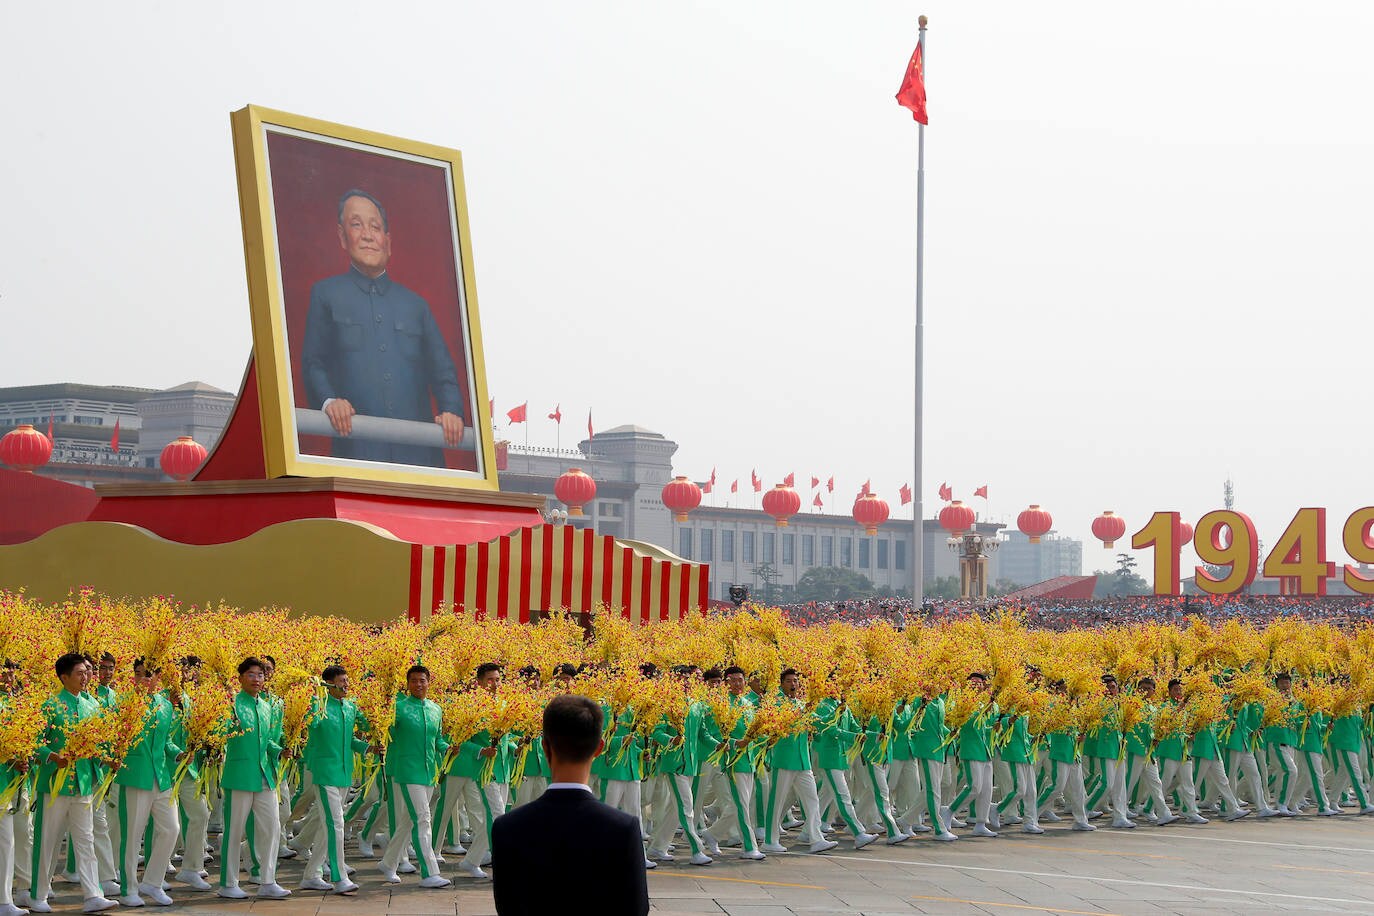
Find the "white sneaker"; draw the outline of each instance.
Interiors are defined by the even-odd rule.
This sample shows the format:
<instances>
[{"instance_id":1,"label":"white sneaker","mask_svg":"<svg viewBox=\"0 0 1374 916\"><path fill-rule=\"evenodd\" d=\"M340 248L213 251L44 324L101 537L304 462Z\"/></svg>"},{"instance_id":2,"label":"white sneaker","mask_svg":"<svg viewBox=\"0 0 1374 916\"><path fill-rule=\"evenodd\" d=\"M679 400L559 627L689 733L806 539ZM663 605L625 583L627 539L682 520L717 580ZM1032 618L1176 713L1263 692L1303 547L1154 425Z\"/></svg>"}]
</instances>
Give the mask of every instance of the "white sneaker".
<instances>
[{"instance_id":1,"label":"white sneaker","mask_svg":"<svg viewBox=\"0 0 1374 916\"><path fill-rule=\"evenodd\" d=\"M333 885L318 876L308 876L302 878L298 885L298 889L312 891L328 891L332 889Z\"/></svg>"},{"instance_id":2,"label":"white sneaker","mask_svg":"<svg viewBox=\"0 0 1374 916\"><path fill-rule=\"evenodd\" d=\"M1228 822L1236 821L1250 815L1251 811L1248 809L1238 809L1225 816L1224 820Z\"/></svg>"},{"instance_id":3,"label":"white sneaker","mask_svg":"<svg viewBox=\"0 0 1374 916\"><path fill-rule=\"evenodd\" d=\"M854 840L854 846L855 850L861 849L871 844L877 840L877 835L872 833L860 833Z\"/></svg>"},{"instance_id":4,"label":"white sneaker","mask_svg":"<svg viewBox=\"0 0 1374 916\"><path fill-rule=\"evenodd\" d=\"M485 879L487 875L479 866L464 859L457 866L458 870L472 878L477 879Z\"/></svg>"},{"instance_id":5,"label":"white sneaker","mask_svg":"<svg viewBox=\"0 0 1374 916\"><path fill-rule=\"evenodd\" d=\"M1118 820L1113 820L1111 827L1118 829L1134 829L1137 825L1132 821L1128 819L1122 819Z\"/></svg>"},{"instance_id":6,"label":"white sneaker","mask_svg":"<svg viewBox=\"0 0 1374 916\"><path fill-rule=\"evenodd\" d=\"M1024 833L1039 835L1044 833L1044 830L1038 824L1030 823L1024 823L1021 828Z\"/></svg>"},{"instance_id":7,"label":"white sneaker","mask_svg":"<svg viewBox=\"0 0 1374 916\"><path fill-rule=\"evenodd\" d=\"M332 887L333 892L337 894L351 894L359 891L359 886L355 883L347 879L344 879L333 884Z\"/></svg>"},{"instance_id":8,"label":"white sneaker","mask_svg":"<svg viewBox=\"0 0 1374 916\"><path fill-rule=\"evenodd\" d=\"M1359 812L1357 812L1361 815L1367 815L1374 814L1374 805L1366 805L1365 807L1361 808Z\"/></svg>"},{"instance_id":9,"label":"white sneaker","mask_svg":"<svg viewBox=\"0 0 1374 916\"><path fill-rule=\"evenodd\" d=\"M452 886L452 880L436 874L420 880L419 886L428 889L440 889Z\"/></svg>"},{"instance_id":10,"label":"white sneaker","mask_svg":"<svg viewBox=\"0 0 1374 916\"><path fill-rule=\"evenodd\" d=\"M1330 808L1330 807L1318 812L1320 816L1337 816L1343 813L1337 808Z\"/></svg>"},{"instance_id":11,"label":"white sneaker","mask_svg":"<svg viewBox=\"0 0 1374 916\"><path fill-rule=\"evenodd\" d=\"M737 858L756 861L766 859L766 855L761 851L756 849L752 851L742 851Z\"/></svg>"},{"instance_id":12,"label":"white sneaker","mask_svg":"<svg viewBox=\"0 0 1374 916\"><path fill-rule=\"evenodd\" d=\"M1278 816L1279 814L1278 810L1273 808L1263 808L1258 813L1259 818L1268 818Z\"/></svg>"},{"instance_id":13,"label":"white sneaker","mask_svg":"<svg viewBox=\"0 0 1374 916\"><path fill-rule=\"evenodd\" d=\"M804 821L793 818L784 821L781 825L782 829L787 830L793 830L804 826Z\"/></svg>"},{"instance_id":14,"label":"white sneaker","mask_svg":"<svg viewBox=\"0 0 1374 916\"><path fill-rule=\"evenodd\" d=\"M4 904L0 906L0 916L28 916L29 911L21 908L13 904Z\"/></svg>"},{"instance_id":15,"label":"white sneaker","mask_svg":"<svg viewBox=\"0 0 1374 916\"><path fill-rule=\"evenodd\" d=\"M168 895L163 887L146 884L140 884L138 891L139 894L149 899L155 906L169 906L173 904L173 899Z\"/></svg>"},{"instance_id":16,"label":"white sneaker","mask_svg":"<svg viewBox=\"0 0 1374 916\"><path fill-rule=\"evenodd\" d=\"M1064 819L1052 811L1045 811L1040 817L1041 820L1057 823Z\"/></svg>"},{"instance_id":17,"label":"white sneaker","mask_svg":"<svg viewBox=\"0 0 1374 916\"><path fill-rule=\"evenodd\" d=\"M278 860L284 860L297 857L299 854L297 850L292 848L289 844L279 848L278 855Z\"/></svg>"},{"instance_id":18,"label":"white sneaker","mask_svg":"<svg viewBox=\"0 0 1374 916\"><path fill-rule=\"evenodd\" d=\"M138 893L132 893L118 898L119 905L130 908L139 908L145 906L145 902Z\"/></svg>"},{"instance_id":19,"label":"white sneaker","mask_svg":"<svg viewBox=\"0 0 1374 916\"><path fill-rule=\"evenodd\" d=\"M933 831L932 827L924 823L918 823L911 826L909 830L912 834L919 833L929 833Z\"/></svg>"},{"instance_id":20,"label":"white sneaker","mask_svg":"<svg viewBox=\"0 0 1374 916\"><path fill-rule=\"evenodd\" d=\"M644 866L646 870L656 869L657 863L645 857Z\"/></svg>"},{"instance_id":21,"label":"white sneaker","mask_svg":"<svg viewBox=\"0 0 1374 916\"><path fill-rule=\"evenodd\" d=\"M400 884L401 880L398 874L394 871L389 869L383 864L378 863L378 871L382 876L385 883L392 884Z\"/></svg>"},{"instance_id":22,"label":"white sneaker","mask_svg":"<svg viewBox=\"0 0 1374 916\"><path fill-rule=\"evenodd\" d=\"M82 913L96 913L115 908L119 905L116 901L101 896L97 897L87 898L84 902L82 908Z\"/></svg>"},{"instance_id":23,"label":"white sneaker","mask_svg":"<svg viewBox=\"0 0 1374 916\"><path fill-rule=\"evenodd\" d=\"M783 854L787 852L787 848L779 844L764 843L760 848L764 852L770 854Z\"/></svg>"},{"instance_id":24,"label":"white sneaker","mask_svg":"<svg viewBox=\"0 0 1374 916\"><path fill-rule=\"evenodd\" d=\"M710 856L704 853L697 853L692 855L689 861L693 866L706 866L712 864L713 860Z\"/></svg>"},{"instance_id":25,"label":"white sneaker","mask_svg":"<svg viewBox=\"0 0 1374 916\"><path fill-rule=\"evenodd\" d=\"M103 892L106 897L112 899L120 894L120 883L116 880L112 880L101 881L101 887Z\"/></svg>"},{"instance_id":26,"label":"white sneaker","mask_svg":"<svg viewBox=\"0 0 1374 916\"><path fill-rule=\"evenodd\" d=\"M359 857L369 859L376 858L372 844L360 839L357 844Z\"/></svg>"},{"instance_id":27,"label":"white sneaker","mask_svg":"<svg viewBox=\"0 0 1374 916\"><path fill-rule=\"evenodd\" d=\"M989 838L997 837L998 833L991 829L986 823L978 823L971 832L973 836Z\"/></svg>"},{"instance_id":28,"label":"white sneaker","mask_svg":"<svg viewBox=\"0 0 1374 916\"><path fill-rule=\"evenodd\" d=\"M885 841L886 845L893 846L898 845L912 839L913 835L909 832L905 833L900 833L895 836L890 837Z\"/></svg>"},{"instance_id":29,"label":"white sneaker","mask_svg":"<svg viewBox=\"0 0 1374 916\"><path fill-rule=\"evenodd\" d=\"M1084 821L1075 821L1072 827L1072 829L1079 831L1093 831L1097 829L1096 826Z\"/></svg>"},{"instance_id":30,"label":"white sneaker","mask_svg":"<svg viewBox=\"0 0 1374 916\"><path fill-rule=\"evenodd\" d=\"M291 892L279 884L274 882L269 884L261 885L256 896L261 899L284 899L291 896Z\"/></svg>"},{"instance_id":31,"label":"white sneaker","mask_svg":"<svg viewBox=\"0 0 1374 916\"><path fill-rule=\"evenodd\" d=\"M1190 813L1185 815L1184 818L1187 823L1194 824L1205 824L1210 823L1208 819L1199 814Z\"/></svg>"},{"instance_id":32,"label":"white sneaker","mask_svg":"<svg viewBox=\"0 0 1374 916\"><path fill-rule=\"evenodd\" d=\"M1158 818L1154 823L1154 826L1159 827L1166 826L1175 822L1180 819L1178 815L1171 813L1163 817Z\"/></svg>"},{"instance_id":33,"label":"white sneaker","mask_svg":"<svg viewBox=\"0 0 1374 916\"><path fill-rule=\"evenodd\" d=\"M959 837L953 833L947 832L937 833L933 839L937 841L946 842L958 841Z\"/></svg>"},{"instance_id":34,"label":"white sneaker","mask_svg":"<svg viewBox=\"0 0 1374 916\"><path fill-rule=\"evenodd\" d=\"M809 848L809 853L819 853L828 851L838 847L838 843L830 840L822 840L812 844Z\"/></svg>"},{"instance_id":35,"label":"white sneaker","mask_svg":"<svg viewBox=\"0 0 1374 916\"><path fill-rule=\"evenodd\" d=\"M446 854L459 855L465 855L467 851L466 848L460 845L449 844L442 847L441 851Z\"/></svg>"},{"instance_id":36,"label":"white sneaker","mask_svg":"<svg viewBox=\"0 0 1374 916\"><path fill-rule=\"evenodd\" d=\"M236 884L235 886L224 886L216 889L216 896L225 899L239 900L248 898L249 894Z\"/></svg>"},{"instance_id":37,"label":"white sneaker","mask_svg":"<svg viewBox=\"0 0 1374 916\"><path fill-rule=\"evenodd\" d=\"M35 900L26 892L21 892L14 898L19 908L27 908L33 912L48 913L52 912L51 906L44 900Z\"/></svg>"},{"instance_id":38,"label":"white sneaker","mask_svg":"<svg viewBox=\"0 0 1374 916\"><path fill-rule=\"evenodd\" d=\"M656 861L675 861L675 856L666 850L651 848L647 850L647 858Z\"/></svg>"},{"instance_id":39,"label":"white sneaker","mask_svg":"<svg viewBox=\"0 0 1374 916\"><path fill-rule=\"evenodd\" d=\"M398 874L415 874L418 870L414 864L407 860L402 860L398 865L396 870ZM488 864L485 860L482 864Z\"/></svg>"},{"instance_id":40,"label":"white sneaker","mask_svg":"<svg viewBox=\"0 0 1374 916\"><path fill-rule=\"evenodd\" d=\"M198 873L189 871L180 871L175 875L174 880L196 890L209 890L210 886Z\"/></svg>"}]
</instances>

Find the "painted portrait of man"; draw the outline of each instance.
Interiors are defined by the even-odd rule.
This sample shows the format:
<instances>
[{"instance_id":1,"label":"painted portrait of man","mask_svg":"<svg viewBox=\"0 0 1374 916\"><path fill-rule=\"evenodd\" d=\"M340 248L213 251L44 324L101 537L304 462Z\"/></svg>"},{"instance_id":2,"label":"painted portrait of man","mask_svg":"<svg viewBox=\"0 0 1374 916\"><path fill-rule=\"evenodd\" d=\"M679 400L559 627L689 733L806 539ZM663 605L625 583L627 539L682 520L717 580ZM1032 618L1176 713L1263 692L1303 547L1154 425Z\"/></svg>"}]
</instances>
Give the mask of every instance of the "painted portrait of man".
<instances>
[{"instance_id":1,"label":"painted portrait of man","mask_svg":"<svg viewBox=\"0 0 1374 916\"><path fill-rule=\"evenodd\" d=\"M302 357L305 388L310 406L324 411L336 436L332 441L332 456L407 465L445 467L442 448L353 437L353 417L361 415L434 423L442 429L444 443L451 448L460 446L465 419L457 368L426 300L390 275L392 236L385 204L366 190L351 188L342 193L337 204L337 239L350 264L344 272L318 281L311 287Z\"/></svg>"}]
</instances>

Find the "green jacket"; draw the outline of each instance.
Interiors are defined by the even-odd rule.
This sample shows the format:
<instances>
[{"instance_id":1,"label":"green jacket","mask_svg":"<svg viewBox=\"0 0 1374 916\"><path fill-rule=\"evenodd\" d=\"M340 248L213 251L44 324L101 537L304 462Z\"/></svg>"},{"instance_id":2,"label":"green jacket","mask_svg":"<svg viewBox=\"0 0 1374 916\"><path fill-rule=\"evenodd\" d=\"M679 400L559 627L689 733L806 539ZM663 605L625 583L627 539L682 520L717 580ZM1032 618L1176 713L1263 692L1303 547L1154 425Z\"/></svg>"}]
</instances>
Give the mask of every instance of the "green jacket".
<instances>
[{"instance_id":1,"label":"green jacket","mask_svg":"<svg viewBox=\"0 0 1374 916\"><path fill-rule=\"evenodd\" d=\"M1321 753L1324 749L1324 738L1329 720L1328 715L1320 711L1313 711L1308 715L1305 733L1302 734L1301 749L1306 752Z\"/></svg>"},{"instance_id":2,"label":"green jacket","mask_svg":"<svg viewBox=\"0 0 1374 916\"><path fill-rule=\"evenodd\" d=\"M1126 737L1126 745L1127 753L1138 756L1147 756L1153 739L1153 722L1159 706L1149 703L1143 703L1141 722L1137 723Z\"/></svg>"},{"instance_id":3,"label":"green jacket","mask_svg":"<svg viewBox=\"0 0 1374 916\"><path fill-rule=\"evenodd\" d=\"M744 709L729 738L737 742L743 738L751 722L756 708L755 701L750 699L752 692L738 696L730 695L729 702L732 707ZM747 749L745 753L740 753L741 748L735 747L729 753L731 759L738 758L729 769L734 773L751 773L755 771L762 748L756 746Z\"/></svg>"},{"instance_id":4,"label":"green jacket","mask_svg":"<svg viewBox=\"0 0 1374 916\"><path fill-rule=\"evenodd\" d=\"M957 739L959 756L961 760L984 761L992 759L991 735L993 722L997 719L999 712L996 702L990 702L983 712L973 716L961 726Z\"/></svg>"},{"instance_id":5,"label":"green jacket","mask_svg":"<svg viewBox=\"0 0 1374 916\"><path fill-rule=\"evenodd\" d=\"M1180 761L1184 760L1187 744L1186 737L1182 731L1177 731L1167 735L1155 734L1154 738L1158 741L1155 751L1156 758L1162 760L1171 760ZM1179 705L1170 698L1164 701L1174 706Z\"/></svg>"},{"instance_id":6,"label":"green jacket","mask_svg":"<svg viewBox=\"0 0 1374 916\"><path fill-rule=\"evenodd\" d=\"M690 702L681 735L664 718L651 734L651 741L665 749L658 760L656 770L660 774L679 774L694 777L699 774L702 757L698 756L700 748L708 742L713 749L721 740L718 731L712 734L710 717L706 715L707 707L700 702Z\"/></svg>"},{"instance_id":7,"label":"green jacket","mask_svg":"<svg viewBox=\"0 0 1374 916\"><path fill-rule=\"evenodd\" d=\"M937 696L925 703L920 712L918 722L911 731L911 743L913 758L944 762L946 754L944 744L949 734L949 730L945 724L945 701L943 696Z\"/></svg>"},{"instance_id":8,"label":"green jacket","mask_svg":"<svg viewBox=\"0 0 1374 916\"><path fill-rule=\"evenodd\" d=\"M837 698L829 697L820 701L813 713L812 724L814 735L813 745L816 762L821 770L841 771L849 768L847 754L864 730L847 706L841 707Z\"/></svg>"},{"instance_id":9,"label":"green jacket","mask_svg":"<svg viewBox=\"0 0 1374 916\"><path fill-rule=\"evenodd\" d=\"M1102 726L1090 733L1085 739L1083 751L1084 756L1108 759L1119 759L1122 749L1122 737L1119 727L1119 723L1114 712L1109 711L1107 719Z\"/></svg>"},{"instance_id":10,"label":"green jacket","mask_svg":"<svg viewBox=\"0 0 1374 916\"><path fill-rule=\"evenodd\" d=\"M1252 702L1244 706L1233 714L1233 725L1225 743L1226 750L1246 751L1251 749L1251 737L1259 728L1263 718L1263 704Z\"/></svg>"},{"instance_id":11,"label":"green jacket","mask_svg":"<svg viewBox=\"0 0 1374 916\"><path fill-rule=\"evenodd\" d=\"M186 722L192 707L192 702L189 696L184 691L180 695L180 705L172 703L170 691L163 690L158 694L165 698L173 706L174 719L172 729L168 738L169 742L179 748L185 749L188 741ZM185 778L195 781L199 775L199 763L202 752L197 751L188 763Z\"/></svg>"},{"instance_id":12,"label":"green jacket","mask_svg":"<svg viewBox=\"0 0 1374 916\"><path fill-rule=\"evenodd\" d=\"M1288 717L1287 722L1266 727L1264 731L1264 739L1267 744L1297 746L1299 742L1298 737L1302 719L1301 703L1291 698L1287 707Z\"/></svg>"},{"instance_id":13,"label":"green jacket","mask_svg":"<svg viewBox=\"0 0 1374 916\"><path fill-rule=\"evenodd\" d=\"M270 702L261 695L256 698L241 690L234 698L234 718L237 724L229 730L245 732L227 740L221 782L223 790L256 792L276 788L277 763L282 749L272 736L272 711Z\"/></svg>"},{"instance_id":14,"label":"green jacket","mask_svg":"<svg viewBox=\"0 0 1374 916\"><path fill-rule=\"evenodd\" d=\"M1362 749L1362 733L1363 719L1360 714L1353 714L1336 719L1332 727L1329 744L1331 749L1359 753Z\"/></svg>"},{"instance_id":15,"label":"green jacket","mask_svg":"<svg viewBox=\"0 0 1374 916\"><path fill-rule=\"evenodd\" d=\"M616 718L604 751L593 763L593 773L601 779L625 782L638 782L644 778L644 748L642 740L634 729L635 715L632 708L626 707ZM603 717L608 723L611 719L612 710L609 705L602 703Z\"/></svg>"},{"instance_id":16,"label":"green jacket","mask_svg":"<svg viewBox=\"0 0 1374 916\"><path fill-rule=\"evenodd\" d=\"M176 727L177 715L169 700L159 692L150 697L149 708L139 740L130 751L114 778L115 784L150 791L163 791L171 788L176 768L176 759L183 747L172 742L172 733Z\"/></svg>"},{"instance_id":17,"label":"green jacket","mask_svg":"<svg viewBox=\"0 0 1374 916\"><path fill-rule=\"evenodd\" d=\"M1198 759L1217 759L1220 754L1217 732L1217 724L1213 723L1200 730L1192 738L1192 756Z\"/></svg>"},{"instance_id":18,"label":"green jacket","mask_svg":"<svg viewBox=\"0 0 1374 916\"><path fill-rule=\"evenodd\" d=\"M1006 742L1001 750L1000 756L1003 761L1010 764L1019 763L1035 763L1032 753L1032 746L1028 730L1028 717L1024 715L1010 715L1004 717L1004 721L1010 719L1009 724L1003 726L1009 730Z\"/></svg>"},{"instance_id":19,"label":"green jacket","mask_svg":"<svg viewBox=\"0 0 1374 916\"><path fill-rule=\"evenodd\" d=\"M0 794L3 794L6 788L15 780L20 777L20 773L3 762L0 762ZM9 704L9 696L0 693L0 712L3 712Z\"/></svg>"},{"instance_id":20,"label":"green jacket","mask_svg":"<svg viewBox=\"0 0 1374 916\"><path fill-rule=\"evenodd\" d=\"M389 778L404 785L437 785L440 764L450 745L444 735L442 727L442 710L436 703L427 699L421 700L403 693L395 700L395 717L391 728L386 760L386 770Z\"/></svg>"},{"instance_id":21,"label":"green jacket","mask_svg":"<svg viewBox=\"0 0 1374 916\"><path fill-rule=\"evenodd\" d=\"M772 748L769 759L769 766L775 770L806 771L812 769L811 758L810 733L804 727L799 733L781 738ZM804 704L798 699L788 700L784 698L781 702L791 702L799 707Z\"/></svg>"},{"instance_id":22,"label":"green jacket","mask_svg":"<svg viewBox=\"0 0 1374 916\"><path fill-rule=\"evenodd\" d=\"M864 739L860 749L860 756L865 763L883 765L890 765L894 759L894 745L897 736L895 734L890 738L884 733L885 723L874 714L870 719L864 731Z\"/></svg>"},{"instance_id":23,"label":"green jacket","mask_svg":"<svg viewBox=\"0 0 1374 916\"><path fill-rule=\"evenodd\" d=\"M488 760L479 753L485 748L495 745L496 753L491 772L490 782L498 784L509 783L513 768L515 749L518 743L518 737L510 732L494 741L490 731L483 729L459 745L458 757L452 768L451 775L480 781Z\"/></svg>"},{"instance_id":24,"label":"green jacket","mask_svg":"<svg viewBox=\"0 0 1374 916\"><path fill-rule=\"evenodd\" d=\"M38 793L50 793L52 784L59 770L58 765L46 761L50 754L59 754L65 746L66 737L63 729L100 713L100 705L96 699L86 694L74 695L63 689L43 703L43 711L48 724L39 750ZM85 759L75 761L65 781L59 788L57 794L68 796L87 796L93 794L97 783L97 770L93 760Z\"/></svg>"},{"instance_id":25,"label":"green jacket","mask_svg":"<svg viewBox=\"0 0 1374 916\"><path fill-rule=\"evenodd\" d=\"M893 760L913 760L911 730L915 716L915 705L910 702L903 702L896 711L893 718L893 733L889 742L892 754Z\"/></svg>"},{"instance_id":26,"label":"green jacket","mask_svg":"<svg viewBox=\"0 0 1374 916\"><path fill-rule=\"evenodd\" d=\"M307 725L304 753L304 760L314 783L319 786L352 787L355 767L355 754L367 752L368 743L356 737L357 731L365 727L366 722L355 702L347 698L341 698L327 697L322 707L315 710Z\"/></svg>"}]
</instances>

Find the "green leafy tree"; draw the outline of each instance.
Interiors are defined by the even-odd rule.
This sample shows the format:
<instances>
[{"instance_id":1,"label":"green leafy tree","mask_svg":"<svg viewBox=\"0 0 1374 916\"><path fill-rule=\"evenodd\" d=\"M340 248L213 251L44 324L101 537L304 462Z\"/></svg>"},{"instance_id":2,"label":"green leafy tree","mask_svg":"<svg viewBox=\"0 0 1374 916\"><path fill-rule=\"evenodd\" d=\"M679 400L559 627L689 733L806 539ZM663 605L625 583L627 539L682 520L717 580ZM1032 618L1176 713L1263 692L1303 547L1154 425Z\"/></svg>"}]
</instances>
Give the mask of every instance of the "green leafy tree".
<instances>
[{"instance_id":1,"label":"green leafy tree","mask_svg":"<svg viewBox=\"0 0 1374 916\"><path fill-rule=\"evenodd\" d=\"M929 598L951 599L960 598L960 579L956 576L937 577L929 583L925 590L925 596Z\"/></svg>"},{"instance_id":2,"label":"green leafy tree","mask_svg":"<svg viewBox=\"0 0 1374 916\"><path fill-rule=\"evenodd\" d=\"M1097 570L1093 573L1098 577L1095 593L1104 596L1126 596L1151 594L1152 587L1136 572L1137 561L1131 555L1123 553L1118 555L1116 571Z\"/></svg>"},{"instance_id":3,"label":"green leafy tree","mask_svg":"<svg viewBox=\"0 0 1374 916\"><path fill-rule=\"evenodd\" d=\"M800 601L836 601L873 597L877 591L872 581L862 574L850 569L835 567L813 567L800 577L795 590L796 599Z\"/></svg>"},{"instance_id":4,"label":"green leafy tree","mask_svg":"<svg viewBox=\"0 0 1374 916\"><path fill-rule=\"evenodd\" d=\"M776 604L781 596L781 590L777 583L782 574L772 564L766 563L753 567L751 571L756 585L752 589L755 599L766 604Z\"/></svg>"}]
</instances>

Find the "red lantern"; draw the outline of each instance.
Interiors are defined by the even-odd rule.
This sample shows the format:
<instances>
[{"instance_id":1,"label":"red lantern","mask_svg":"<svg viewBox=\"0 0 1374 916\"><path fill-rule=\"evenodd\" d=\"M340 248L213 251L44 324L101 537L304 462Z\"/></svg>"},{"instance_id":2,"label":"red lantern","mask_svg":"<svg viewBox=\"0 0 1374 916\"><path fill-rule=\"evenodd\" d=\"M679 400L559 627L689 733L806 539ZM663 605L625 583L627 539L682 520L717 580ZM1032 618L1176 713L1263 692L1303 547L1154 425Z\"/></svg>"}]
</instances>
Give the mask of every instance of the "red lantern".
<instances>
[{"instance_id":1,"label":"red lantern","mask_svg":"<svg viewBox=\"0 0 1374 916\"><path fill-rule=\"evenodd\" d=\"M595 482L590 476L577 468L571 468L556 480L554 490L556 497L568 507L568 516L584 516L582 506L594 499L597 490Z\"/></svg>"},{"instance_id":2,"label":"red lantern","mask_svg":"<svg viewBox=\"0 0 1374 916\"><path fill-rule=\"evenodd\" d=\"M51 456L53 444L46 435L36 430L32 425L22 424L0 438L0 461L16 470L31 473L34 469L47 463Z\"/></svg>"},{"instance_id":3,"label":"red lantern","mask_svg":"<svg viewBox=\"0 0 1374 916\"><path fill-rule=\"evenodd\" d=\"M674 515L676 521L681 522L688 521L689 512L700 504L702 493L700 487L685 476L678 476L664 486L662 493L662 502Z\"/></svg>"},{"instance_id":4,"label":"red lantern","mask_svg":"<svg viewBox=\"0 0 1374 916\"><path fill-rule=\"evenodd\" d=\"M975 511L970 507L965 505L959 500L954 500L939 512L939 522L944 529L955 536L960 536L973 527L976 520Z\"/></svg>"},{"instance_id":5,"label":"red lantern","mask_svg":"<svg viewBox=\"0 0 1374 916\"><path fill-rule=\"evenodd\" d=\"M1185 522L1180 522L1180 529L1179 548L1180 550L1192 541L1194 533L1194 528L1192 524Z\"/></svg>"},{"instance_id":6,"label":"red lantern","mask_svg":"<svg viewBox=\"0 0 1374 916\"><path fill-rule=\"evenodd\" d=\"M207 457L207 449L189 436L181 436L164 447L160 454L159 463L163 471L170 477L178 481L188 481L200 467Z\"/></svg>"},{"instance_id":7,"label":"red lantern","mask_svg":"<svg viewBox=\"0 0 1374 916\"><path fill-rule=\"evenodd\" d=\"M1020 531L1028 536L1030 543L1039 543L1043 535L1050 531L1053 525L1053 520L1051 515L1037 504L1031 504L1028 509L1021 512L1018 517L1018 527Z\"/></svg>"},{"instance_id":8,"label":"red lantern","mask_svg":"<svg viewBox=\"0 0 1374 916\"><path fill-rule=\"evenodd\" d=\"M1092 527L1092 532L1095 537L1102 541L1105 549L1113 548L1115 541L1123 537L1126 529L1126 522L1120 517L1115 515L1112 510L1105 510L1102 515L1093 520Z\"/></svg>"},{"instance_id":9,"label":"red lantern","mask_svg":"<svg viewBox=\"0 0 1374 916\"><path fill-rule=\"evenodd\" d=\"M784 484L778 484L771 490L765 493L762 500L762 508L766 513L775 518L776 527L788 527L788 518L798 512L801 506L801 499L794 489Z\"/></svg>"},{"instance_id":10,"label":"red lantern","mask_svg":"<svg viewBox=\"0 0 1374 916\"><path fill-rule=\"evenodd\" d=\"M853 506L853 517L858 524L865 529L867 535L876 535L878 528L885 523L889 516L889 506L883 499L872 493L860 494Z\"/></svg>"}]
</instances>

